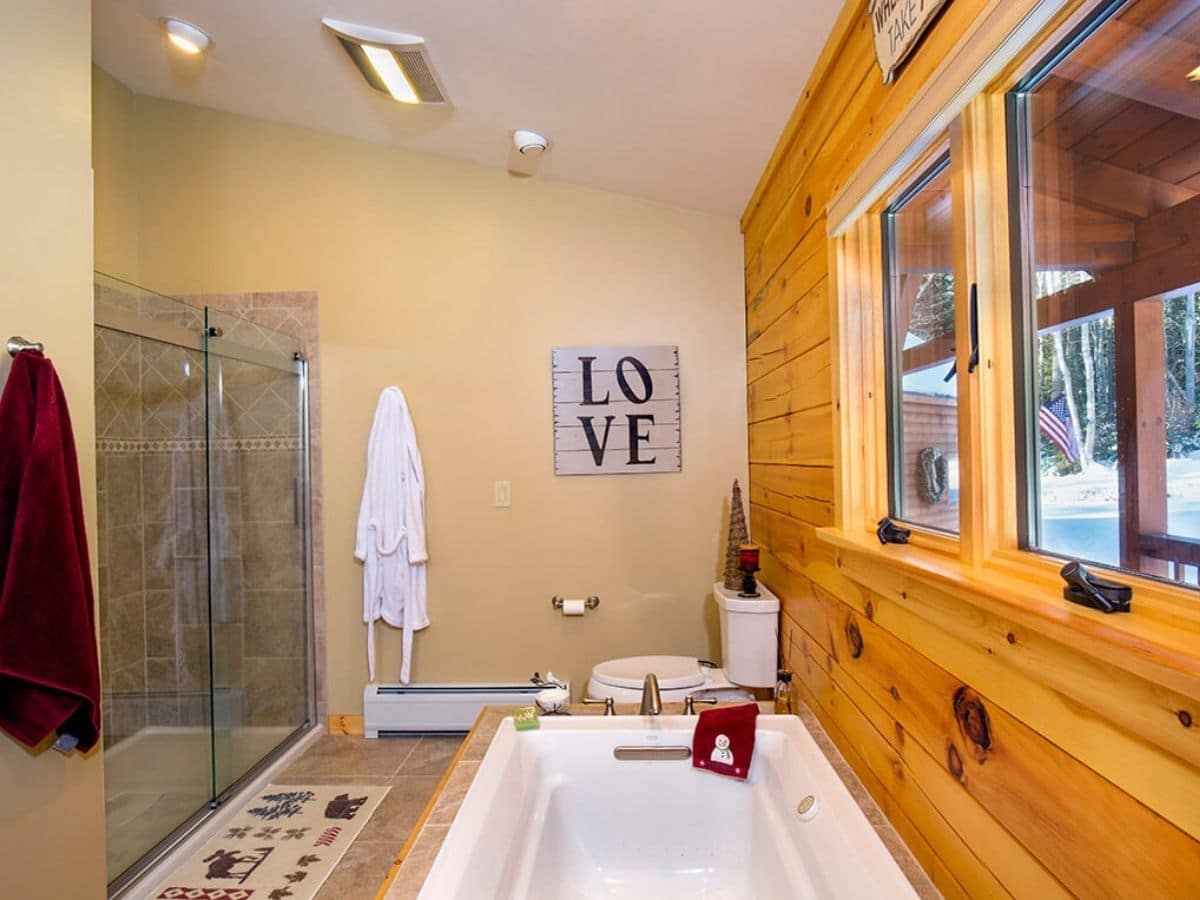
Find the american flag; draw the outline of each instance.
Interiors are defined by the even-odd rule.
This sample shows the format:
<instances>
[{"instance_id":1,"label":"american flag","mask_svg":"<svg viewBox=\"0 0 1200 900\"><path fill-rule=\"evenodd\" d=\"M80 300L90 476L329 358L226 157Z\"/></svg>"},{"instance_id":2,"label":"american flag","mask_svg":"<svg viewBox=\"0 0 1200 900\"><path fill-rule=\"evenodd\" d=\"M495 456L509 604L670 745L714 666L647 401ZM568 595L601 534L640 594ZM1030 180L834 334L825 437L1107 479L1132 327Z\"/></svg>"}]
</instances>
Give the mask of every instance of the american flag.
<instances>
[{"instance_id":1,"label":"american flag","mask_svg":"<svg viewBox=\"0 0 1200 900\"><path fill-rule=\"evenodd\" d=\"M1079 460L1079 448L1075 438L1070 411L1065 395L1060 393L1040 407L1038 417L1040 430L1072 463Z\"/></svg>"}]
</instances>

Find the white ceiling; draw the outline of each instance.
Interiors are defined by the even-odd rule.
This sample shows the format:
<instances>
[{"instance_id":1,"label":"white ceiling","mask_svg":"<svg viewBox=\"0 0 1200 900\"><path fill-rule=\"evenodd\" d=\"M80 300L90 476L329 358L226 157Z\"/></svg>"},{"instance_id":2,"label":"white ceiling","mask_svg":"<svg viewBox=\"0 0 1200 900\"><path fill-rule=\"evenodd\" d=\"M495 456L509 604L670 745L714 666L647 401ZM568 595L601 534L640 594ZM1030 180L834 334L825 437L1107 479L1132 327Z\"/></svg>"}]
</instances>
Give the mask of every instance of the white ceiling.
<instances>
[{"instance_id":1,"label":"white ceiling","mask_svg":"<svg viewBox=\"0 0 1200 900\"><path fill-rule=\"evenodd\" d=\"M540 163L539 176L732 216L740 215L842 6L837 0L323 0L93 0L94 61L136 92L502 167L508 166L511 129L524 126L547 134L553 147ZM369 88L333 36L320 26L323 16L423 36L454 107L407 107ZM213 45L203 62L186 61L169 49L158 22L165 14L189 20L211 34Z\"/></svg>"}]
</instances>

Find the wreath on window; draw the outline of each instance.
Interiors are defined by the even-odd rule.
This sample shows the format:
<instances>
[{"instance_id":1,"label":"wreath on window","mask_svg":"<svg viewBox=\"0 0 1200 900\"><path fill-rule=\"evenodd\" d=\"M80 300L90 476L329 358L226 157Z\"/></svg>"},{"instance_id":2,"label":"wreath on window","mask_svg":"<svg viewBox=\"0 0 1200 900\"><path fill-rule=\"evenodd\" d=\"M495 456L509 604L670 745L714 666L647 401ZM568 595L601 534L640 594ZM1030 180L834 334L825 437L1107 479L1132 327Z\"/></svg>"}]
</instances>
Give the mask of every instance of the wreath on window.
<instances>
[{"instance_id":1,"label":"wreath on window","mask_svg":"<svg viewBox=\"0 0 1200 900\"><path fill-rule=\"evenodd\" d=\"M919 451L917 465L917 488L919 496L927 503L934 504L941 502L946 496L948 489L948 463L942 451L935 447L926 447Z\"/></svg>"}]
</instances>

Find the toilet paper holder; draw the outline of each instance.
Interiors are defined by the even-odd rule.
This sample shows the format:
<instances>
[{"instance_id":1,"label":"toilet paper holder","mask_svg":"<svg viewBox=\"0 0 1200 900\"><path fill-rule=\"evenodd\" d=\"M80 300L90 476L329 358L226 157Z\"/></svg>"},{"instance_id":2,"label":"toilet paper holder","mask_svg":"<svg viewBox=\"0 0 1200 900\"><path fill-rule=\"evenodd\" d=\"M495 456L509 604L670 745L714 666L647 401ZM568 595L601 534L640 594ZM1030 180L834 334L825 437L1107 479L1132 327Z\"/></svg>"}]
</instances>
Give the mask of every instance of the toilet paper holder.
<instances>
[{"instance_id":1,"label":"toilet paper holder","mask_svg":"<svg viewBox=\"0 0 1200 900\"><path fill-rule=\"evenodd\" d=\"M597 596L588 596L584 602L585 608L589 610L594 610L600 605L600 598ZM564 604L564 598L560 596L556 596L552 598L552 607L561 610Z\"/></svg>"}]
</instances>

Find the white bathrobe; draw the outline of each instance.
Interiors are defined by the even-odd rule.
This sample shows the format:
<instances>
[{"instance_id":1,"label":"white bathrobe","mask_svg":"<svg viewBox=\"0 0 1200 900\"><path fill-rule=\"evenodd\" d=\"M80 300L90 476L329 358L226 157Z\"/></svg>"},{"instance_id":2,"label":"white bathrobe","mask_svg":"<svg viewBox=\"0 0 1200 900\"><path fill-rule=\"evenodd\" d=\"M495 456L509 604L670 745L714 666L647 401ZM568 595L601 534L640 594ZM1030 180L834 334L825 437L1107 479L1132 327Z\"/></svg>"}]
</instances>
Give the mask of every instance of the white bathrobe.
<instances>
[{"instance_id":1,"label":"white bathrobe","mask_svg":"<svg viewBox=\"0 0 1200 900\"><path fill-rule=\"evenodd\" d=\"M369 679L375 681L375 653L374 622L381 618L389 624L402 629L402 663L399 680L409 683L413 631L427 627L426 546L423 466L408 405L399 387L387 387L380 395L369 439L366 477L356 531L355 556L364 563L363 584L363 614L367 627Z\"/></svg>"}]
</instances>

